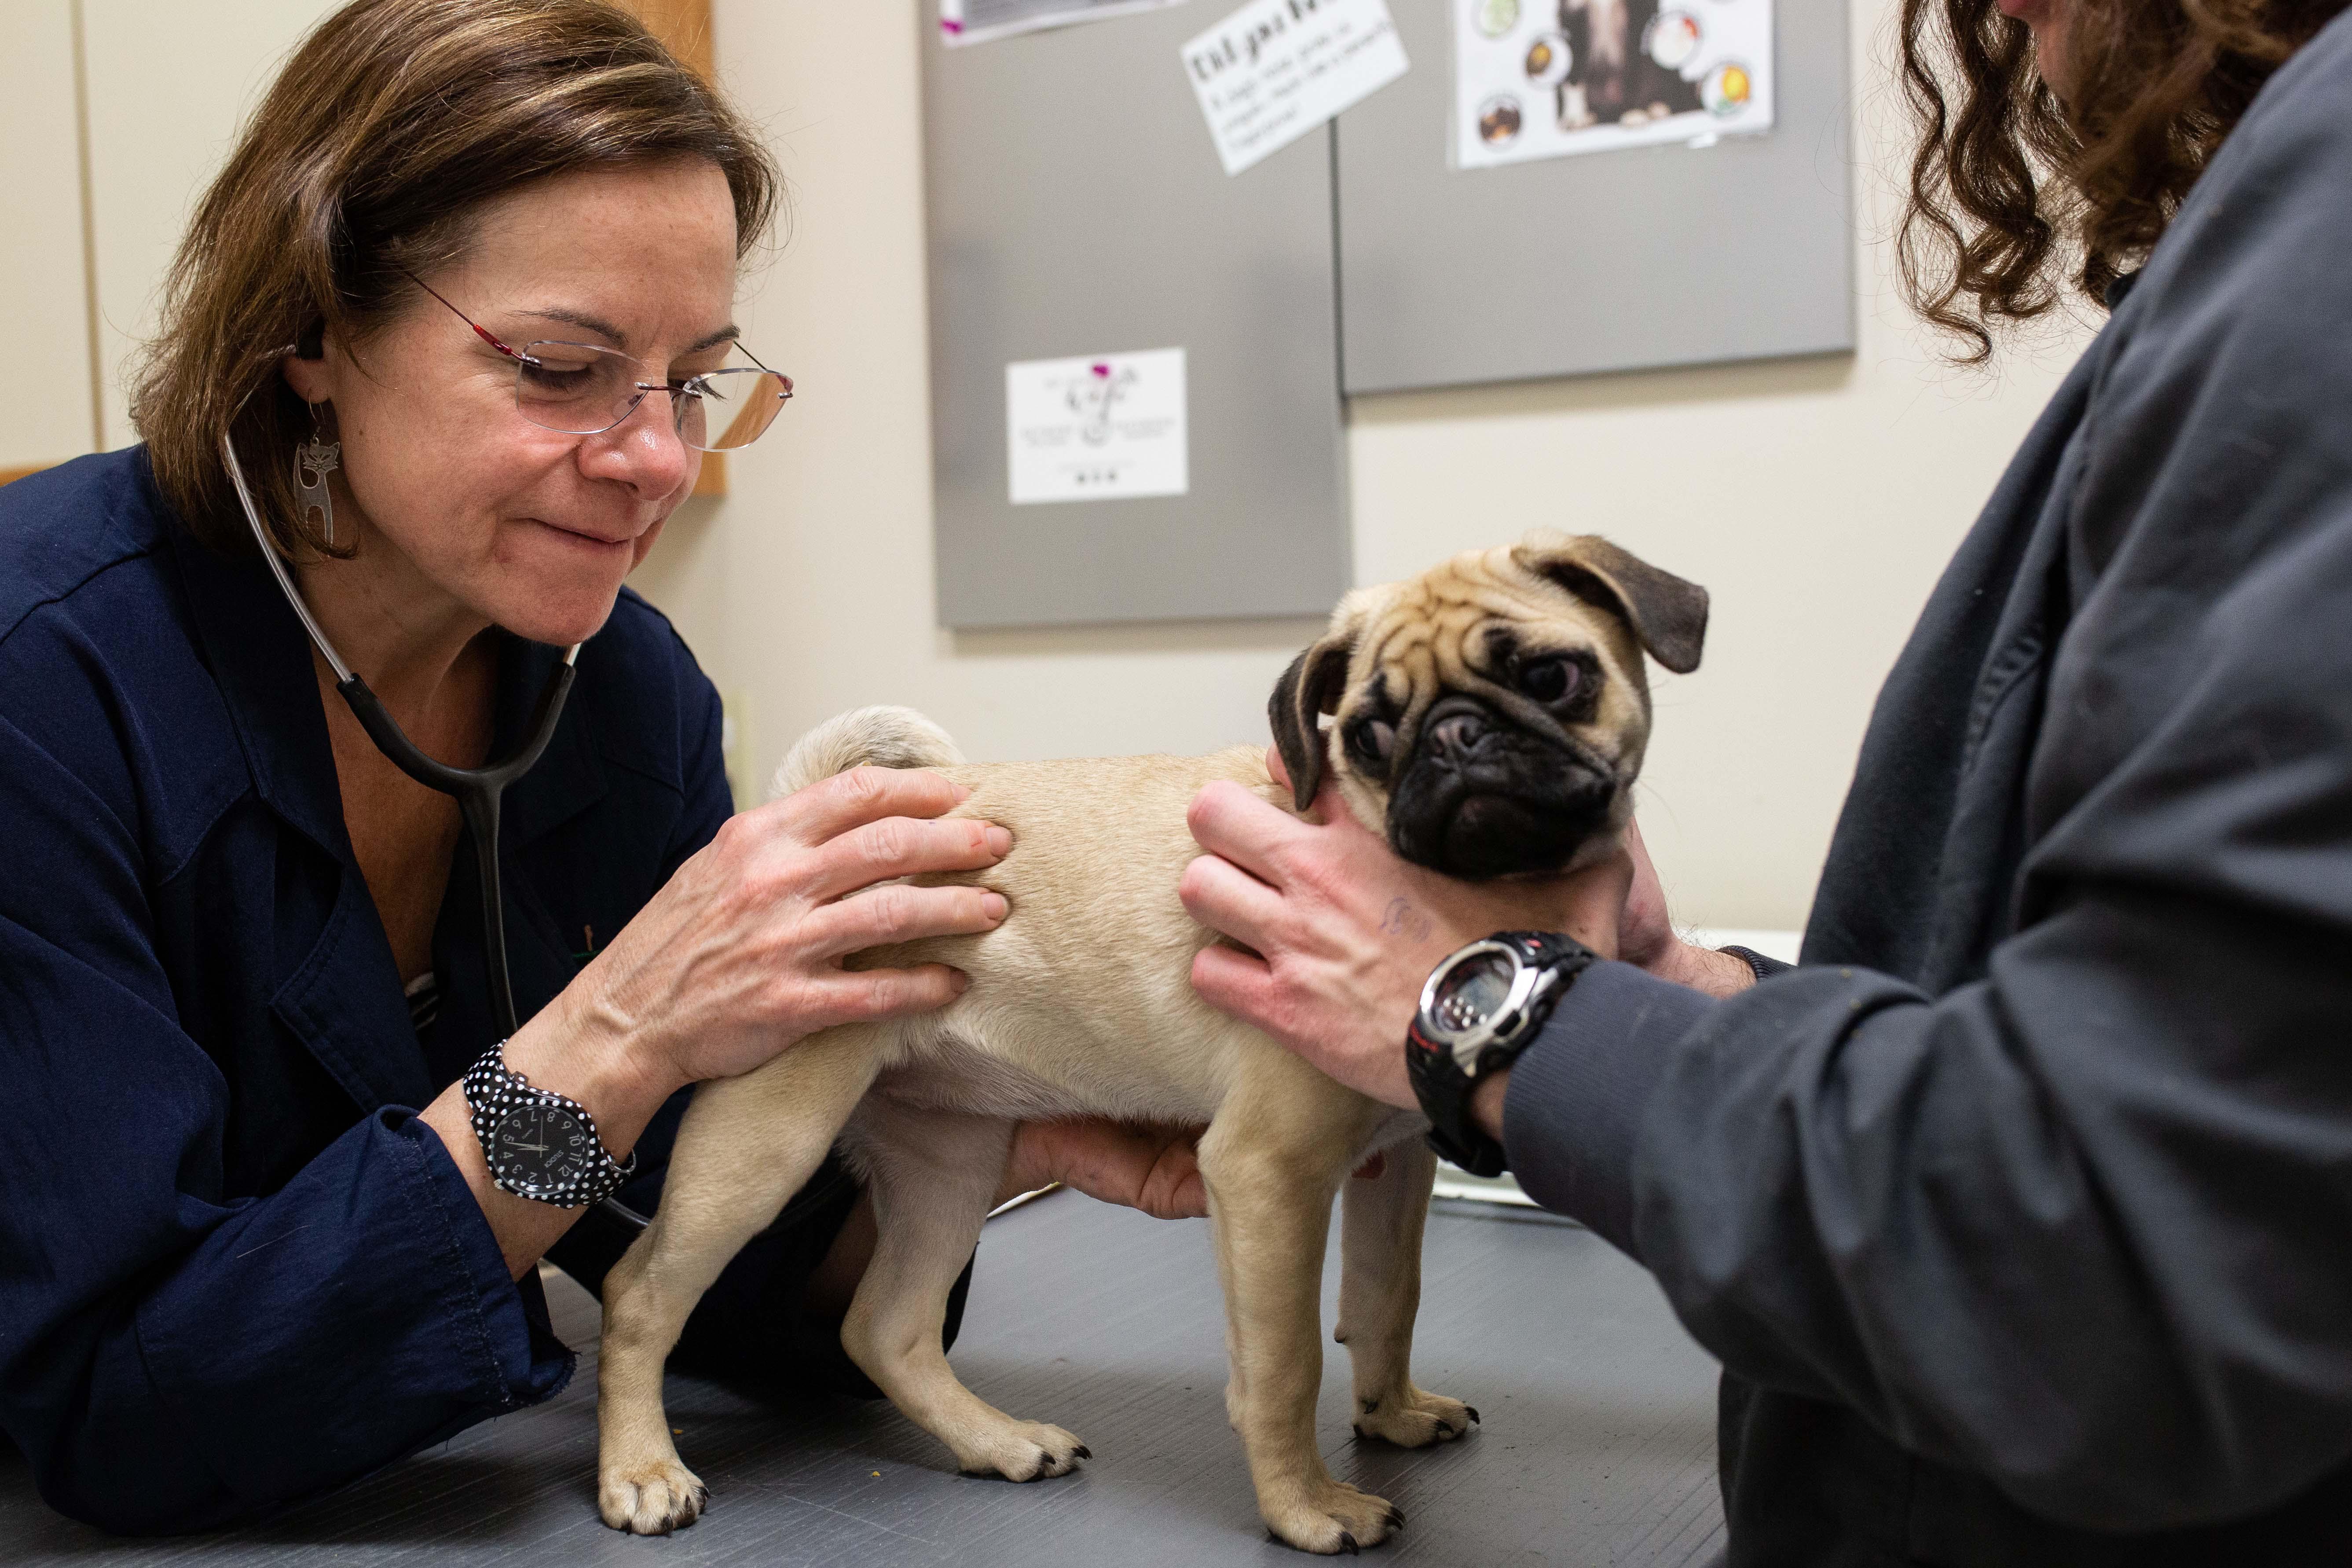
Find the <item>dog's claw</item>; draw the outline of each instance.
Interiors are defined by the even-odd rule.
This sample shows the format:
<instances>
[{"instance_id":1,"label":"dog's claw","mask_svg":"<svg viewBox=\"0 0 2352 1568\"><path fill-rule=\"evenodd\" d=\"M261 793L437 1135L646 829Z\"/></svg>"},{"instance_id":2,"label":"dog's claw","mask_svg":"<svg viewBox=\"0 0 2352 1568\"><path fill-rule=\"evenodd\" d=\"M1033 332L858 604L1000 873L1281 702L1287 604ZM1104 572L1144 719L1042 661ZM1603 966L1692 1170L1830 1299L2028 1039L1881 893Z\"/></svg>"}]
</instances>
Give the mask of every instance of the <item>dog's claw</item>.
<instances>
[{"instance_id":1,"label":"dog's claw","mask_svg":"<svg viewBox=\"0 0 2352 1568\"><path fill-rule=\"evenodd\" d=\"M1476 1407L1465 1405L1469 1420L1475 1425L1482 1424L1480 1415Z\"/></svg>"},{"instance_id":2,"label":"dog's claw","mask_svg":"<svg viewBox=\"0 0 2352 1568\"><path fill-rule=\"evenodd\" d=\"M1092 1452L1089 1447L1081 1444L1073 1451L1076 1457L1082 1459L1089 1459L1093 1458Z\"/></svg>"},{"instance_id":3,"label":"dog's claw","mask_svg":"<svg viewBox=\"0 0 2352 1568\"><path fill-rule=\"evenodd\" d=\"M1406 1517L1402 1510L1391 1506L1386 1520L1391 1529L1402 1529L1406 1523Z\"/></svg>"},{"instance_id":4,"label":"dog's claw","mask_svg":"<svg viewBox=\"0 0 2352 1568\"><path fill-rule=\"evenodd\" d=\"M1360 1553L1359 1544L1352 1532L1342 1531L1339 1540L1341 1552L1349 1555L1356 1555Z\"/></svg>"},{"instance_id":5,"label":"dog's claw","mask_svg":"<svg viewBox=\"0 0 2352 1568\"><path fill-rule=\"evenodd\" d=\"M1440 1421L1437 1425L1437 1429L1442 1437L1449 1439L1456 1435L1454 1427L1449 1423Z\"/></svg>"}]
</instances>

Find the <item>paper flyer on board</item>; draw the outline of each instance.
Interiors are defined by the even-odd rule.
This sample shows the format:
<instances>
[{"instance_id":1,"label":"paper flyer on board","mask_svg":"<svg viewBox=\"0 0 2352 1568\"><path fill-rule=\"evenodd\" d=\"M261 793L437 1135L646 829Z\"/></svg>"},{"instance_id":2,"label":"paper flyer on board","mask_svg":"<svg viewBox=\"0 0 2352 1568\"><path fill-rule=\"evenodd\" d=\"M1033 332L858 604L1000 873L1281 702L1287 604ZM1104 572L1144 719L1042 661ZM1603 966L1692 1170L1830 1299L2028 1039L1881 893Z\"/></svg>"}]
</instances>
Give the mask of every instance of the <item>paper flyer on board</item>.
<instances>
[{"instance_id":1,"label":"paper flyer on board","mask_svg":"<svg viewBox=\"0 0 2352 1568\"><path fill-rule=\"evenodd\" d=\"M939 17L943 41L950 47L982 43L1032 31L1099 20L1182 4L1185 0L940 0Z\"/></svg>"},{"instance_id":2,"label":"paper flyer on board","mask_svg":"<svg viewBox=\"0 0 2352 1568\"><path fill-rule=\"evenodd\" d=\"M1010 502L1021 504L1184 495L1190 488L1185 350L1171 349L1008 363L1005 369Z\"/></svg>"},{"instance_id":3,"label":"paper flyer on board","mask_svg":"<svg viewBox=\"0 0 2352 1568\"><path fill-rule=\"evenodd\" d=\"M1236 174L1324 123L1406 72L1408 62L1383 0L1253 0L1181 47L1181 56L1227 175Z\"/></svg>"},{"instance_id":4,"label":"paper flyer on board","mask_svg":"<svg viewBox=\"0 0 2352 1568\"><path fill-rule=\"evenodd\" d=\"M1707 144L1721 136L1769 131L1774 118L1773 0L1448 0L1453 12L1454 102L1450 150L1454 168L1467 169L1665 143Z\"/></svg>"}]
</instances>

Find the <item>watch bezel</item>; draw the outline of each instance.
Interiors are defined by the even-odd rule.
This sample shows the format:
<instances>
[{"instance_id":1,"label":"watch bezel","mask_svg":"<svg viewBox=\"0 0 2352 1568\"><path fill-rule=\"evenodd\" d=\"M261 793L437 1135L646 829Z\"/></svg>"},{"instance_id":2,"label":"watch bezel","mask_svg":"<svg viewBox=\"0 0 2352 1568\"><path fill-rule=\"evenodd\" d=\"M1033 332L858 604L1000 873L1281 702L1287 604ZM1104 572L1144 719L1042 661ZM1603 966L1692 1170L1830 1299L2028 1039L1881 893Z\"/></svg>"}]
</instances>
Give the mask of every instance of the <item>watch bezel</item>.
<instances>
[{"instance_id":1,"label":"watch bezel","mask_svg":"<svg viewBox=\"0 0 2352 1568\"><path fill-rule=\"evenodd\" d=\"M526 1100L506 1109L492 1125L489 1135L495 1147L491 1162L494 1173L507 1191L539 1201L546 1201L584 1185L594 1176L597 1154L606 1153L588 1120L561 1098L553 1096ZM581 1166L576 1173L549 1180L528 1179L518 1173L516 1153L505 1137L509 1127L521 1119L537 1116L543 1122L560 1117L571 1125L570 1140L587 1151L575 1156Z\"/></svg>"},{"instance_id":2,"label":"watch bezel","mask_svg":"<svg viewBox=\"0 0 2352 1568\"><path fill-rule=\"evenodd\" d=\"M1469 943L1452 954L1431 973L1422 990L1418 1009L1420 1030L1430 1042L1445 1049L1465 1074L1475 1078L1480 1056L1487 1047L1507 1037L1553 973L1549 967L1532 963L1515 943L1491 937ZM1462 1031L1445 1026L1435 1009L1444 981L1463 965L1496 952L1507 955L1515 968L1504 1003L1480 1023Z\"/></svg>"},{"instance_id":3,"label":"watch bezel","mask_svg":"<svg viewBox=\"0 0 2352 1568\"><path fill-rule=\"evenodd\" d=\"M633 1148L625 1160L615 1161L604 1144L593 1114L575 1100L534 1085L505 1062L503 1040L478 1058L461 1081L470 1113L469 1121L495 1186L511 1195L569 1209L591 1205L607 1197L635 1173L639 1159ZM572 1125L574 1142L586 1145L580 1171L551 1180L525 1180L520 1168L520 1152L507 1146L506 1131L517 1118L536 1113L543 1117L563 1116Z\"/></svg>"}]
</instances>

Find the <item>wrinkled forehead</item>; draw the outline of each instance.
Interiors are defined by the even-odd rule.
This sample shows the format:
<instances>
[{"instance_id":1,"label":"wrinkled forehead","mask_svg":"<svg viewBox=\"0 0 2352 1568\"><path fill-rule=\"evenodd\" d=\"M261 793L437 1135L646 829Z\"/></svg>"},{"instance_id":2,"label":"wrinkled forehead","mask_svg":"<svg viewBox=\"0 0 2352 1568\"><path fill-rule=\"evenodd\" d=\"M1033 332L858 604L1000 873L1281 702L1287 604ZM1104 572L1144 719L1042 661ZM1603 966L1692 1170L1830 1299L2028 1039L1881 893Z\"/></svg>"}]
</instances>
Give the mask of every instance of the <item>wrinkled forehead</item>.
<instances>
[{"instance_id":1,"label":"wrinkled forehead","mask_svg":"<svg viewBox=\"0 0 2352 1568\"><path fill-rule=\"evenodd\" d=\"M1359 677L1384 670L1392 685L1399 676L1417 686L1465 672L1485 674L1494 667L1496 651L1507 646L1552 650L1596 645L1611 617L1597 613L1559 588L1510 564L1471 556L1449 564L1448 568L1402 582L1371 616L1359 646Z\"/></svg>"}]
</instances>

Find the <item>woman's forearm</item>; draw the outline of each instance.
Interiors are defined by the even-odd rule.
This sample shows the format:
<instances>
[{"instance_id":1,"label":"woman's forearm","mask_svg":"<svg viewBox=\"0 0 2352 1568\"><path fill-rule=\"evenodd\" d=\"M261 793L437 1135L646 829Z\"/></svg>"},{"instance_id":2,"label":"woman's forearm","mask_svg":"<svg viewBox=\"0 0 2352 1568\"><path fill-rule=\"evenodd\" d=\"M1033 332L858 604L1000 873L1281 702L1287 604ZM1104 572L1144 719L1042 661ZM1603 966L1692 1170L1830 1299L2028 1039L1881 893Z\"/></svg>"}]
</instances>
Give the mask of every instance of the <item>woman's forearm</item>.
<instances>
[{"instance_id":1,"label":"woman's forearm","mask_svg":"<svg viewBox=\"0 0 2352 1568\"><path fill-rule=\"evenodd\" d=\"M569 991L522 1027L505 1047L506 1064L535 1086L565 1095L584 1106L594 1119L601 1140L614 1159L625 1161L654 1113L684 1083L661 1053L604 1026L572 1003ZM585 1211L515 1196L497 1187L472 1123L461 1079L446 1088L423 1112L422 1119L434 1129L478 1201L514 1278L527 1272Z\"/></svg>"}]
</instances>

